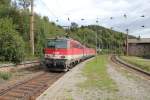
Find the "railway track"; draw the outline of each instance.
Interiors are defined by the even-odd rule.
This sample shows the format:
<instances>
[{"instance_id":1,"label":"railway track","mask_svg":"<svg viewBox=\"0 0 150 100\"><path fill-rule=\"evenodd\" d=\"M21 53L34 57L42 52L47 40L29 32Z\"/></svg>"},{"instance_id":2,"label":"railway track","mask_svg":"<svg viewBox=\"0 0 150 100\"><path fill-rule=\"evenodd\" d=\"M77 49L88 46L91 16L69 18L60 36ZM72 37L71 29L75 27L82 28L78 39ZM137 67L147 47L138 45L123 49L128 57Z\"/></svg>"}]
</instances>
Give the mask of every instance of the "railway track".
<instances>
[{"instance_id":1,"label":"railway track","mask_svg":"<svg viewBox=\"0 0 150 100\"><path fill-rule=\"evenodd\" d=\"M140 76L142 76L147 79L150 80L150 73L143 70L139 68L124 61L118 58L118 57L114 55L112 56L111 57L111 61L116 64L120 65L125 68L131 71L132 72L137 73L135 74L140 74Z\"/></svg>"},{"instance_id":2,"label":"railway track","mask_svg":"<svg viewBox=\"0 0 150 100\"><path fill-rule=\"evenodd\" d=\"M51 85L62 76L65 74L63 73L57 73L47 72L43 72L38 75L32 78L33 79L25 80L23 81L13 85L14 86L9 86L9 87L2 90L0 90L0 100L35 100L36 98L37 97L42 93Z\"/></svg>"},{"instance_id":3,"label":"railway track","mask_svg":"<svg viewBox=\"0 0 150 100\"><path fill-rule=\"evenodd\" d=\"M31 64L40 64L40 61L36 60L38 61L30 61L22 63L16 65L14 64L10 64L6 65L8 64L0 66L0 68L4 68L14 66L26 65Z\"/></svg>"},{"instance_id":4,"label":"railway track","mask_svg":"<svg viewBox=\"0 0 150 100\"><path fill-rule=\"evenodd\" d=\"M0 71L4 71L9 72L13 70L18 70L28 68L39 65L41 64L39 60L35 60L37 61L29 61L23 62L19 64L15 65L17 64L4 64L0 65Z\"/></svg>"}]
</instances>

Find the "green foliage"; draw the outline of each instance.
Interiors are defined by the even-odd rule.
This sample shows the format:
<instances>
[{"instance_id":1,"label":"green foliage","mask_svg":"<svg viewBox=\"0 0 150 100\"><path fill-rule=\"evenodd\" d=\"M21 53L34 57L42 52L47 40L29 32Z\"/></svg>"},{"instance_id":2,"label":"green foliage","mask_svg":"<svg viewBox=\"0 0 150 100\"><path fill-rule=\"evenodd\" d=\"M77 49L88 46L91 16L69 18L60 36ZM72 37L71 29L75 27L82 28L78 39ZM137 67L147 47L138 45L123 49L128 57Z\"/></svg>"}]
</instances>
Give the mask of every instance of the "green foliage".
<instances>
[{"instance_id":1,"label":"green foliage","mask_svg":"<svg viewBox=\"0 0 150 100\"><path fill-rule=\"evenodd\" d=\"M9 72L0 72L0 78L4 80L6 80L11 79L9 78L13 75Z\"/></svg>"},{"instance_id":2,"label":"green foliage","mask_svg":"<svg viewBox=\"0 0 150 100\"><path fill-rule=\"evenodd\" d=\"M3 44L5 40L9 41L4 44L0 46L3 50L4 51L0 51L2 55L1 54L0 60L7 61L11 61L15 63L17 63L24 59L24 55L26 59L27 59L31 57L30 40L30 32L29 34L30 28L30 13L27 7L30 1L31 0L17 0L17 4L15 0L13 4L14 5L12 5L5 3L7 1L11 1L9 0L3 1L3 0L0 2L5 2L0 6L0 17L2 21L0 24L8 28L1 27L0 30L2 30L0 34L3 35L0 37L3 42ZM40 57L38 56L42 56L42 52L45 45L45 42L46 38L53 37L60 35L64 35L62 34L65 33L63 29L56 26L55 23L49 22L48 17L44 16L45 17L38 16L40 15L35 14L35 26L34 24L35 30L34 29L35 39L35 56ZM5 21L5 18L9 20L5 22L4 23L3 18ZM21 42L20 43L19 45L17 41ZM20 57L20 59L16 59L19 57ZM25 9L20 9L20 8L24 8ZM15 46L19 46L19 48L17 47ZM13 54L9 53L12 52ZM12 49L11 50L11 51L8 50ZM6 51L5 52L5 53L2 52ZM8 45L9 43L9 47ZM11 39L8 39L9 38ZM20 45L21 44L23 45ZM16 53L18 54L15 54Z\"/></svg>"},{"instance_id":3,"label":"green foliage","mask_svg":"<svg viewBox=\"0 0 150 100\"><path fill-rule=\"evenodd\" d=\"M10 5L11 0L0 0L0 6L3 5L7 6Z\"/></svg>"},{"instance_id":4,"label":"green foliage","mask_svg":"<svg viewBox=\"0 0 150 100\"><path fill-rule=\"evenodd\" d=\"M70 28L71 31L73 31L77 30L78 26L78 24L74 22L72 22Z\"/></svg>"},{"instance_id":5,"label":"green foliage","mask_svg":"<svg viewBox=\"0 0 150 100\"><path fill-rule=\"evenodd\" d=\"M95 45L95 32L93 30L86 28L80 28L76 31L74 31L68 35L71 35L69 36L79 41L83 44L85 44L85 42L88 47L93 47L94 49Z\"/></svg>"},{"instance_id":6,"label":"green foliage","mask_svg":"<svg viewBox=\"0 0 150 100\"><path fill-rule=\"evenodd\" d=\"M4 19L0 19L0 31L1 29L0 34L0 60L5 61L11 61L15 63L17 63L23 60L24 56L24 43L22 39L16 31L15 29L15 25L13 24L12 20L7 18L2 18Z\"/></svg>"},{"instance_id":7,"label":"green foliage","mask_svg":"<svg viewBox=\"0 0 150 100\"><path fill-rule=\"evenodd\" d=\"M49 38L58 36L62 36L64 32L64 30L60 28L57 27L54 23L50 22L49 22L47 17L43 17L43 18L38 15L35 15L35 30L36 28L35 33L35 54L38 56L42 56L42 52L45 45L46 39Z\"/></svg>"},{"instance_id":8,"label":"green foliage","mask_svg":"<svg viewBox=\"0 0 150 100\"><path fill-rule=\"evenodd\" d=\"M17 0L13 1L13 3L9 2L12 0L1 0L0 3L0 26L0 40L1 44L0 50L1 48L0 55L0 60L7 61L11 61L15 63L17 63L21 61L25 58L26 59L30 58L32 56L31 52L30 43L30 12L28 8L30 4L30 0ZM118 53L124 49L122 47L124 43L124 34L120 33L107 29L103 27L94 25L78 27L78 24L74 23L75 22L71 23L71 27L65 31L61 26L57 26L54 22L50 22L47 16L42 17L35 13L34 26L34 30L35 38L34 36L35 44L35 56L37 57L41 57L43 53L42 52L45 45L46 39L58 36L63 36L67 33L69 33L69 36L79 41L89 47L95 48L96 44L96 39L95 37L97 32L98 38L97 37L98 43L97 47L99 47L109 52L112 50L114 50ZM115 50L115 48L120 48L117 50Z\"/></svg>"},{"instance_id":9,"label":"green foliage","mask_svg":"<svg viewBox=\"0 0 150 100\"><path fill-rule=\"evenodd\" d=\"M125 38L123 34L124 33L121 33L111 30L105 28L100 26L94 25L91 25L87 26L82 26L82 27L72 31L71 29L69 36L73 38L78 40L79 41L83 44L84 44L89 47L95 48L96 46L96 32L97 34L97 48L99 48L103 51L100 52L104 54L109 53L115 53L122 54L123 52L123 47Z\"/></svg>"},{"instance_id":10,"label":"green foliage","mask_svg":"<svg viewBox=\"0 0 150 100\"><path fill-rule=\"evenodd\" d=\"M28 8L30 6L31 2L31 0L15 0L18 1L19 6L23 8L24 9Z\"/></svg>"}]
</instances>

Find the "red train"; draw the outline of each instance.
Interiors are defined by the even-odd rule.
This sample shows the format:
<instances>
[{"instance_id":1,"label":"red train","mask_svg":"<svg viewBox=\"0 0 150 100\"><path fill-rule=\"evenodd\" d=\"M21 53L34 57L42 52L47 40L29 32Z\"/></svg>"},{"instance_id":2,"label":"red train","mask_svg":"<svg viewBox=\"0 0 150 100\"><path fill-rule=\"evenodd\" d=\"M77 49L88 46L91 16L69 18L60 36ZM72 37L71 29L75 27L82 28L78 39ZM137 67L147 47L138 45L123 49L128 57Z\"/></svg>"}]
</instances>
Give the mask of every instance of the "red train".
<instances>
[{"instance_id":1,"label":"red train","mask_svg":"<svg viewBox=\"0 0 150 100\"><path fill-rule=\"evenodd\" d=\"M45 62L46 66L51 70L60 71L67 71L75 65L80 62L91 57L95 56L96 52L95 49L89 48L86 47L79 42L70 38L62 37L64 38L47 39L47 41L46 48L44 48L44 52Z\"/></svg>"}]
</instances>

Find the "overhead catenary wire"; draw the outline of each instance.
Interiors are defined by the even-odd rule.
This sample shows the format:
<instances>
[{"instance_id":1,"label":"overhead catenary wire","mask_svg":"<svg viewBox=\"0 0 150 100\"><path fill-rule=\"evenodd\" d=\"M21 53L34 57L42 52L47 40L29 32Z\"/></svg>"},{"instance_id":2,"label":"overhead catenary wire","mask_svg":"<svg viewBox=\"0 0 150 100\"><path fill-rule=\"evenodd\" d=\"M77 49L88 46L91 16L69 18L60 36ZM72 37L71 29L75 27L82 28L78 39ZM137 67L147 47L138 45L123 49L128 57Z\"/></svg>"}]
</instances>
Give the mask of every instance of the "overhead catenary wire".
<instances>
[{"instance_id":1,"label":"overhead catenary wire","mask_svg":"<svg viewBox=\"0 0 150 100\"><path fill-rule=\"evenodd\" d=\"M43 0L39 0L41 3L47 10L50 14L50 16L52 16L56 19L58 20L58 16L56 16L56 15L47 5Z\"/></svg>"},{"instance_id":2,"label":"overhead catenary wire","mask_svg":"<svg viewBox=\"0 0 150 100\"><path fill-rule=\"evenodd\" d=\"M47 12L51 12L50 13L56 20L54 21L59 22L60 21L59 17L51 10L43 0L39 0L44 7L49 11ZM109 17L110 19L114 19L116 17ZM145 17L145 15L141 15L140 17ZM124 13L124 17L127 17L126 13L125 15ZM141 27L143 27L142 25ZM144 25L144 27L145 27L145 26Z\"/></svg>"},{"instance_id":3,"label":"overhead catenary wire","mask_svg":"<svg viewBox=\"0 0 150 100\"><path fill-rule=\"evenodd\" d=\"M49 13L50 16L49 17L53 16L51 17L54 17L55 20L52 20L57 23L60 22L60 17L55 14L47 5L43 0L39 0L41 4L46 8L44 9L48 9L47 10L50 14ZM70 17L67 17L67 19L65 19L69 22L70 21Z\"/></svg>"}]
</instances>

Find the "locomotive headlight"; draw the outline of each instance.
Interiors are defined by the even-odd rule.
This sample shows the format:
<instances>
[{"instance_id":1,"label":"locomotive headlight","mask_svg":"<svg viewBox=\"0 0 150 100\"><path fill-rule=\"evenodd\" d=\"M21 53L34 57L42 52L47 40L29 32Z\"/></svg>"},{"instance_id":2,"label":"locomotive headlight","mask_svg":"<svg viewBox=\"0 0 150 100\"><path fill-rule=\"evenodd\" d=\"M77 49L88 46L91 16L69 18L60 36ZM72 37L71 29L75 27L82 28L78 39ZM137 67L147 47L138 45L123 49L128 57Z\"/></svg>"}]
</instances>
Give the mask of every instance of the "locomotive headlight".
<instances>
[{"instance_id":1,"label":"locomotive headlight","mask_svg":"<svg viewBox=\"0 0 150 100\"><path fill-rule=\"evenodd\" d=\"M45 58L49 58L49 55L47 54L46 53Z\"/></svg>"},{"instance_id":2,"label":"locomotive headlight","mask_svg":"<svg viewBox=\"0 0 150 100\"><path fill-rule=\"evenodd\" d=\"M65 58L65 56L61 56L61 58Z\"/></svg>"}]
</instances>

